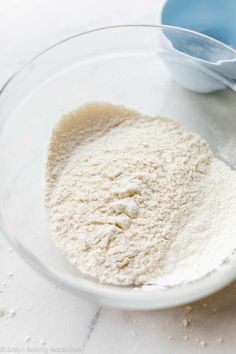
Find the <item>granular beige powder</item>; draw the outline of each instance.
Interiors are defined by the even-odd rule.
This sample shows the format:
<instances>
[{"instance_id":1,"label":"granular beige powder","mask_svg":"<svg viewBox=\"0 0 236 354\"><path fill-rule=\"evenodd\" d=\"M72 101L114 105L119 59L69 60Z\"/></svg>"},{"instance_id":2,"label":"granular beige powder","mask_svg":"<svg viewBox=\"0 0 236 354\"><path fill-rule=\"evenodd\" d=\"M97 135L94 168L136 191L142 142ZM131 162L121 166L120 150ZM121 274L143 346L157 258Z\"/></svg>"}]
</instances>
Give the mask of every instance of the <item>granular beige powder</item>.
<instances>
[{"instance_id":1,"label":"granular beige powder","mask_svg":"<svg viewBox=\"0 0 236 354\"><path fill-rule=\"evenodd\" d=\"M50 227L57 246L72 264L83 273L104 282L122 285L150 283L163 273L162 264L173 241L184 227L194 207L198 204L202 194L201 182L209 172L213 159L212 154L207 144L201 137L186 130L176 122L166 118L145 116L124 107L103 103L90 103L63 117L53 132L49 150L47 169L46 204L48 211Z\"/></svg>"}]
</instances>

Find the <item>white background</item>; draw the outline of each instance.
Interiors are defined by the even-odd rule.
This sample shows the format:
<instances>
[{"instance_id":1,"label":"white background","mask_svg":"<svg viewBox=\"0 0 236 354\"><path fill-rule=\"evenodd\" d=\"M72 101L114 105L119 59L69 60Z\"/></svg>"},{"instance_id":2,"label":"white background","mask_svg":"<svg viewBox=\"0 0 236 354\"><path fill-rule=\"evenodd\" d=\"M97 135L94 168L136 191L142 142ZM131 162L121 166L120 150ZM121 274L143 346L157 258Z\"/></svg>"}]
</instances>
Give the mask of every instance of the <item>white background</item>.
<instances>
[{"instance_id":1,"label":"white background","mask_svg":"<svg viewBox=\"0 0 236 354\"><path fill-rule=\"evenodd\" d=\"M5 316L0 317L0 352L38 352L69 352L73 347L76 353L111 354L115 353L130 354L134 353L163 354L228 353L232 354L236 352L236 287L232 286L215 296L194 304L192 312L188 314L184 307L167 310L148 312L131 312L102 308L56 287L30 269L9 247L4 239L0 237L0 306L6 308L7 312ZM81 31L107 25L131 23L157 23L158 15L161 5L161 0L55 0L0 0L0 85L2 85L9 75L30 58L54 42ZM190 318L190 324L186 329L182 321L186 318ZM224 341L221 345L218 341L221 336Z\"/></svg>"}]
</instances>

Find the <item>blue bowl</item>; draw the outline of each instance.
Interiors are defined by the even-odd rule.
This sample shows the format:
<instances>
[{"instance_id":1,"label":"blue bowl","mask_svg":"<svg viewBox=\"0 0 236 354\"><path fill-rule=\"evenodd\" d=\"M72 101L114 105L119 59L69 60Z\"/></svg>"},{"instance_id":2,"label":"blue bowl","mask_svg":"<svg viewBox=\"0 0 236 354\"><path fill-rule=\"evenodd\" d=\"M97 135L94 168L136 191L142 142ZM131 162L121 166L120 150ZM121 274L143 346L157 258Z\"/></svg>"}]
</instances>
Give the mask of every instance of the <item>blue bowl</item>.
<instances>
[{"instance_id":1,"label":"blue bowl","mask_svg":"<svg viewBox=\"0 0 236 354\"><path fill-rule=\"evenodd\" d=\"M162 24L176 26L199 32L218 40L236 49L236 0L167 0L162 11Z\"/></svg>"},{"instance_id":2,"label":"blue bowl","mask_svg":"<svg viewBox=\"0 0 236 354\"><path fill-rule=\"evenodd\" d=\"M204 69L209 70L223 77L227 80L233 81L236 80L236 50L232 49L236 47L236 0L167 0L162 8L161 19L162 24L180 27L197 32L215 39L215 41L209 40L206 46L206 42L201 36L192 36L188 32L180 37L177 33L166 32L164 33L167 40L166 47L170 51L176 51L176 55L181 60L186 57L194 65L200 66ZM179 68L172 64L168 63L169 68L176 80L184 87L194 91L205 93L215 91L224 88L224 85L219 85L218 80L211 80L205 81L195 75L193 70L186 68L186 72L178 72Z\"/></svg>"}]
</instances>

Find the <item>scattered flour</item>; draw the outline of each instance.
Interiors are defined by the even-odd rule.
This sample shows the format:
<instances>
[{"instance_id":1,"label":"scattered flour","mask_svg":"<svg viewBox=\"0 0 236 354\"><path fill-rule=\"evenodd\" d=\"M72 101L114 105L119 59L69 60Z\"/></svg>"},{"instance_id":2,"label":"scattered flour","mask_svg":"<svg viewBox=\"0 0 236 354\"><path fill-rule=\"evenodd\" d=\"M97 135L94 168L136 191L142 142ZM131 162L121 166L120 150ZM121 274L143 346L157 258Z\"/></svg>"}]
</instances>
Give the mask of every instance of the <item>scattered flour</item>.
<instances>
[{"instance_id":1,"label":"scattered flour","mask_svg":"<svg viewBox=\"0 0 236 354\"><path fill-rule=\"evenodd\" d=\"M7 311L5 307L1 306L0 307L0 317L2 317L6 315Z\"/></svg>"},{"instance_id":2,"label":"scattered flour","mask_svg":"<svg viewBox=\"0 0 236 354\"><path fill-rule=\"evenodd\" d=\"M236 247L236 238L234 234L236 227L236 174L222 162L214 158L207 144L201 137L186 130L176 122L166 118L145 116L121 106L99 103L91 103L65 116L54 129L49 149L46 177L46 203L51 231L57 246L72 264L83 273L104 282L121 285L138 284L149 284L174 285L197 279L214 270Z\"/></svg>"},{"instance_id":3,"label":"scattered flour","mask_svg":"<svg viewBox=\"0 0 236 354\"><path fill-rule=\"evenodd\" d=\"M193 308L191 305L187 305L185 308L185 310L187 313L191 313L193 309Z\"/></svg>"},{"instance_id":4,"label":"scattered flour","mask_svg":"<svg viewBox=\"0 0 236 354\"><path fill-rule=\"evenodd\" d=\"M200 346L205 347L207 346L207 342L203 340L200 341Z\"/></svg>"},{"instance_id":5,"label":"scattered flour","mask_svg":"<svg viewBox=\"0 0 236 354\"><path fill-rule=\"evenodd\" d=\"M188 318L184 318L183 321L183 325L186 329L191 323L191 320Z\"/></svg>"}]
</instances>

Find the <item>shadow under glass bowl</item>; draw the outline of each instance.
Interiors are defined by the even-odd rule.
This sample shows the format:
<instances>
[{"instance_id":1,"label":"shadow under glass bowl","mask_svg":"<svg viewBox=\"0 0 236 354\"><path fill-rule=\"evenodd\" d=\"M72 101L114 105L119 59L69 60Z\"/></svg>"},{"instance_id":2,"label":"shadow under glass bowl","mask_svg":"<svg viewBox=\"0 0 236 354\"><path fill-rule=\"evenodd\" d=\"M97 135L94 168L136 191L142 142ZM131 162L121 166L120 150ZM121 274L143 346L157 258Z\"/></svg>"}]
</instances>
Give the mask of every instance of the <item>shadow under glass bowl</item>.
<instances>
[{"instance_id":1,"label":"shadow under glass bowl","mask_svg":"<svg viewBox=\"0 0 236 354\"><path fill-rule=\"evenodd\" d=\"M88 101L106 101L116 104L122 104L147 114L167 116L176 120L189 129L198 133L207 140L216 157L220 158L233 168L236 168L236 100L233 83L225 77L182 59L177 58L163 48L163 30L180 35L187 31L166 26L128 25L100 29L77 35L67 39L51 47L32 60L14 75L3 87L0 97L0 229L11 244L32 267L49 278L70 290L106 305L126 308L147 309L154 309L174 306L195 300L214 292L236 278L236 264L234 256L215 272L198 281L173 288L163 289L156 287L120 287L101 284L84 276L74 269L57 250L49 234L46 211L44 206L45 164L51 131L63 113L67 112ZM205 95L188 92L174 82L166 66L168 60L174 62L181 72L186 66L208 79L213 79L222 84L223 90ZM215 43L211 39L192 32L187 32L194 38L201 37L205 45Z\"/></svg>"}]
</instances>

